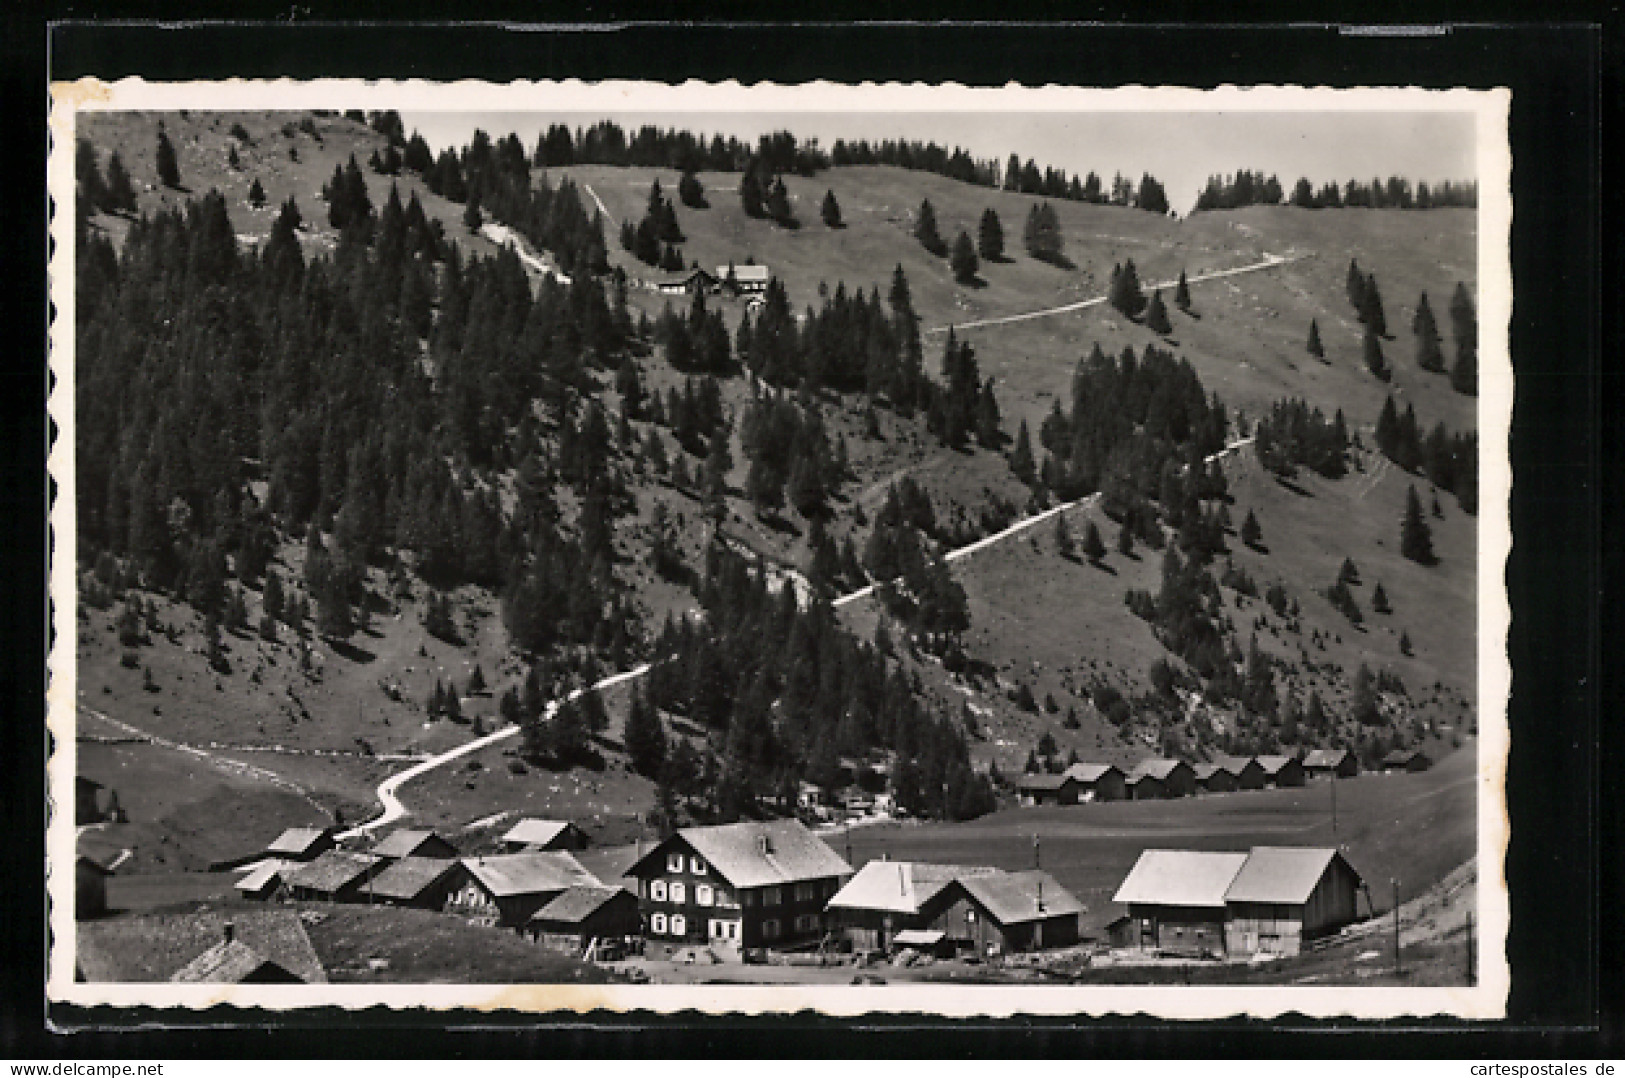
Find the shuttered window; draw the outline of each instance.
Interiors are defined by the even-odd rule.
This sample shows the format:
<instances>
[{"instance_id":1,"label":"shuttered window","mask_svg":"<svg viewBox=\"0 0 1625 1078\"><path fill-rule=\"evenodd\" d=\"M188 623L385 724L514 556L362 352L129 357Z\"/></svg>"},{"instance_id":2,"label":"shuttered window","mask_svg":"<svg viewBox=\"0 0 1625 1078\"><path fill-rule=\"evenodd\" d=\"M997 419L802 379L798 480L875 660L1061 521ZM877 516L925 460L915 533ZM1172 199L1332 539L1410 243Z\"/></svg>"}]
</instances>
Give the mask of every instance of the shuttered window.
<instances>
[{"instance_id":1,"label":"shuttered window","mask_svg":"<svg viewBox=\"0 0 1625 1078\"><path fill-rule=\"evenodd\" d=\"M675 904L683 904L686 900L686 888L684 883L676 881L671 881L668 886L669 900Z\"/></svg>"},{"instance_id":2,"label":"shuttered window","mask_svg":"<svg viewBox=\"0 0 1625 1078\"><path fill-rule=\"evenodd\" d=\"M707 907L712 906L715 899L713 888L705 884L696 885L695 900L698 905Z\"/></svg>"},{"instance_id":3,"label":"shuttered window","mask_svg":"<svg viewBox=\"0 0 1625 1078\"><path fill-rule=\"evenodd\" d=\"M665 880L653 880L650 885L650 898L654 901L665 901L667 897L667 886Z\"/></svg>"},{"instance_id":4,"label":"shuttered window","mask_svg":"<svg viewBox=\"0 0 1625 1078\"><path fill-rule=\"evenodd\" d=\"M682 936L686 934L686 918L680 914L675 914L670 917L670 933L674 936Z\"/></svg>"},{"instance_id":5,"label":"shuttered window","mask_svg":"<svg viewBox=\"0 0 1625 1078\"><path fill-rule=\"evenodd\" d=\"M667 929L667 916L663 913L653 913L650 918L650 923L651 933L659 935L665 933Z\"/></svg>"}]
</instances>

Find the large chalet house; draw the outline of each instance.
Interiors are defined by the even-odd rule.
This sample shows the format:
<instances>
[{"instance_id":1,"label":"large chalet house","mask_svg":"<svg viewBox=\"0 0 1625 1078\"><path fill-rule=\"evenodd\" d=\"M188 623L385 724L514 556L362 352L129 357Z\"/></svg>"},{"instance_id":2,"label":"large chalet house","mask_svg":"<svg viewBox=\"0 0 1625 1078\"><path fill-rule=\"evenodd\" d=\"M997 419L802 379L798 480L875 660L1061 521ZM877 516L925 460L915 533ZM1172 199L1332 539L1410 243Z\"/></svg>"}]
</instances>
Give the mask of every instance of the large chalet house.
<instances>
[{"instance_id":1,"label":"large chalet house","mask_svg":"<svg viewBox=\"0 0 1625 1078\"><path fill-rule=\"evenodd\" d=\"M660 843L633 864L626 874L636 879L645 933L651 949L706 945L721 958L736 958L743 949L787 945L820 938L830 925L824 907L852 874L851 866L797 820L778 820L682 829Z\"/></svg>"}]
</instances>

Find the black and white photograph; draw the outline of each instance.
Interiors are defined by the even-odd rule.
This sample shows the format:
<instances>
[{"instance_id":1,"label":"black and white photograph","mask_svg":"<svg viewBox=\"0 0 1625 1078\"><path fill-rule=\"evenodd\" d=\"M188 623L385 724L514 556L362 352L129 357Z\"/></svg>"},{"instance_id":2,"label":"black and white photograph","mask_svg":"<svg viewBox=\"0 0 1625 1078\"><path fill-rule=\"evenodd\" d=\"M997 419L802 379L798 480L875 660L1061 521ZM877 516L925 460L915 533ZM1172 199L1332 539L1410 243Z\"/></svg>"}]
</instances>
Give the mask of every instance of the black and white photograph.
<instances>
[{"instance_id":1,"label":"black and white photograph","mask_svg":"<svg viewBox=\"0 0 1625 1078\"><path fill-rule=\"evenodd\" d=\"M52 89L54 481L49 997L78 1005L482 1008L773 1013L1081 1014L1501 1017L1507 997L1507 770L1511 211L1506 91L1464 90L681 83L95 82Z\"/></svg>"}]
</instances>

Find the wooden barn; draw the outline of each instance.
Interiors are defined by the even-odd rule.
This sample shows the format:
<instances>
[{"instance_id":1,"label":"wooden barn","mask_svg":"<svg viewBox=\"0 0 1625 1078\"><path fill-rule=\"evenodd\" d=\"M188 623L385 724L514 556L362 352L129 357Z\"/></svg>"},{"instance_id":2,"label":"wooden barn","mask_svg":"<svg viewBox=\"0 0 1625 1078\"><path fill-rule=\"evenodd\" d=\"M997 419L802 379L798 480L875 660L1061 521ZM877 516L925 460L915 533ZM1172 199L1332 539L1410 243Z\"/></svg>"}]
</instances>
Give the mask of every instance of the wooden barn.
<instances>
[{"instance_id":1,"label":"wooden barn","mask_svg":"<svg viewBox=\"0 0 1625 1078\"><path fill-rule=\"evenodd\" d=\"M1387 754L1381 762L1383 771L1423 772L1431 768L1433 761L1428 754L1418 749L1411 750L1394 750Z\"/></svg>"},{"instance_id":2,"label":"wooden barn","mask_svg":"<svg viewBox=\"0 0 1625 1078\"><path fill-rule=\"evenodd\" d=\"M1254 758L1264 774L1266 786L1277 788L1302 787L1305 782L1305 774L1302 764L1296 756L1286 755L1261 755Z\"/></svg>"},{"instance_id":3,"label":"wooden barn","mask_svg":"<svg viewBox=\"0 0 1625 1078\"><path fill-rule=\"evenodd\" d=\"M1248 857L1245 853L1145 849L1115 894L1113 902L1127 906L1131 920L1128 946L1192 957L1223 956L1226 944L1227 892Z\"/></svg>"},{"instance_id":4,"label":"wooden barn","mask_svg":"<svg viewBox=\"0 0 1625 1078\"><path fill-rule=\"evenodd\" d=\"M306 901L346 902L367 901L364 891L367 884L387 866L387 861L369 854L331 849L312 861L290 867L284 878L289 896L295 900Z\"/></svg>"},{"instance_id":5,"label":"wooden barn","mask_svg":"<svg viewBox=\"0 0 1625 1078\"><path fill-rule=\"evenodd\" d=\"M768 266L754 264L736 265L732 263L717 267L716 277L722 290L741 295L761 294L766 292L771 276Z\"/></svg>"},{"instance_id":6,"label":"wooden barn","mask_svg":"<svg viewBox=\"0 0 1625 1078\"><path fill-rule=\"evenodd\" d=\"M1234 792L1237 788L1236 777L1233 773L1216 763L1198 763L1193 767L1198 791L1210 794Z\"/></svg>"},{"instance_id":7,"label":"wooden barn","mask_svg":"<svg viewBox=\"0 0 1625 1078\"><path fill-rule=\"evenodd\" d=\"M828 926L824 907L853 873L848 863L796 819L684 828L652 848L629 870L639 881L640 904L650 945L664 948L705 945L722 958L742 957L742 950L820 939Z\"/></svg>"},{"instance_id":8,"label":"wooden barn","mask_svg":"<svg viewBox=\"0 0 1625 1078\"><path fill-rule=\"evenodd\" d=\"M1076 779L1066 774L1050 774L1039 772L1026 774L1018 781L1017 790L1021 805L1032 806L1048 804L1071 805L1077 804L1079 799L1079 785Z\"/></svg>"},{"instance_id":9,"label":"wooden barn","mask_svg":"<svg viewBox=\"0 0 1625 1078\"><path fill-rule=\"evenodd\" d=\"M363 888L363 900L375 904L437 910L442 909L461 878L456 861L439 857L408 856L392 862Z\"/></svg>"},{"instance_id":10,"label":"wooden barn","mask_svg":"<svg viewBox=\"0 0 1625 1078\"><path fill-rule=\"evenodd\" d=\"M941 907L933 918L929 928L942 932L960 948L982 956L1074 946L1079 940L1079 915L1085 910L1080 902L1047 873L1037 869L1018 872L1000 872L956 877L936 903Z\"/></svg>"},{"instance_id":11,"label":"wooden barn","mask_svg":"<svg viewBox=\"0 0 1625 1078\"><path fill-rule=\"evenodd\" d=\"M1125 784L1131 800L1146 800L1188 797L1194 795L1196 786L1195 772L1189 764L1171 759L1152 758L1141 761L1126 777Z\"/></svg>"},{"instance_id":12,"label":"wooden barn","mask_svg":"<svg viewBox=\"0 0 1625 1078\"><path fill-rule=\"evenodd\" d=\"M1359 775L1360 768L1357 756L1348 749L1315 749L1307 753L1303 760L1303 768L1307 779L1333 778L1350 778Z\"/></svg>"},{"instance_id":13,"label":"wooden barn","mask_svg":"<svg viewBox=\"0 0 1625 1078\"><path fill-rule=\"evenodd\" d=\"M656 287L660 293L668 295L691 295L715 291L719 283L719 279L696 265L686 271L666 277L657 282Z\"/></svg>"},{"instance_id":14,"label":"wooden barn","mask_svg":"<svg viewBox=\"0 0 1625 1078\"><path fill-rule=\"evenodd\" d=\"M585 886L570 887L540 909L531 918L523 930L531 939L550 949L577 955L585 953L593 941L620 940L641 935L642 928L638 897L623 887Z\"/></svg>"},{"instance_id":15,"label":"wooden barn","mask_svg":"<svg viewBox=\"0 0 1625 1078\"><path fill-rule=\"evenodd\" d=\"M939 901L955 879L971 875L988 875L999 871L991 867L950 865L880 859L867 862L831 899L825 908L836 928L855 949L889 951L900 932L931 930L945 902Z\"/></svg>"},{"instance_id":16,"label":"wooden barn","mask_svg":"<svg viewBox=\"0 0 1625 1078\"><path fill-rule=\"evenodd\" d=\"M76 920L84 920L101 916L107 912L106 879L113 871L94 858L81 854L75 860L75 899L74 912Z\"/></svg>"},{"instance_id":17,"label":"wooden barn","mask_svg":"<svg viewBox=\"0 0 1625 1078\"><path fill-rule=\"evenodd\" d=\"M285 875L298 866L298 862L287 861L277 858L266 858L249 868L232 886L239 897L257 901L268 901L282 894Z\"/></svg>"},{"instance_id":18,"label":"wooden barn","mask_svg":"<svg viewBox=\"0 0 1625 1078\"><path fill-rule=\"evenodd\" d=\"M1069 767L1065 774L1078 783L1078 800L1082 802L1123 800L1127 797L1126 776L1121 769L1112 764L1086 763L1080 762Z\"/></svg>"},{"instance_id":19,"label":"wooden barn","mask_svg":"<svg viewBox=\"0 0 1625 1078\"><path fill-rule=\"evenodd\" d=\"M369 851L372 855L393 861L398 861L407 858L426 858L442 860L455 860L460 854L456 847L449 841L434 831L426 829L398 829L379 842Z\"/></svg>"},{"instance_id":20,"label":"wooden barn","mask_svg":"<svg viewBox=\"0 0 1625 1078\"><path fill-rule=\"evenodd\" d=\"M1213 761L1216 767L1229 773L1234 781L1234 790L1255 790L1265 788L1267 780L1266 773L1256 758L1250 757L1220 756Z\"/></svg>"},{"instance_id":21,"label":"wooden barn","mask_svg":"<svg viewBox=\"0 0 1625 1078\"><path fill-rule=\"evenodd\" d=\"M567 851L532 851L523 853L464 858L460 861L456 884L451 890L443 906L446 912L464 917L473 923L523 930L535 913L572 886L595 886L600 882L584 869Z\"/></svg>"},{"instance_id":22,"label":"wooden barn","mask_svg":"<svg viewBox=\"0 0 1625 1078\"><path fill-rule=\"evenodd\" d=\"M544 851L576 851L586 849L591 842L586 833L573 823L568 821L539 819L522 819L500 838L503 853L539 852Z\"/></svg>"},{"instance_id":23,"label":"wooden barn","mask_svg":"<svg viewBox=\"0 0 1625 1078\"><path fill-rule=\"evenodd\" d=\"M1226 892L1226 950L1231 957L1246 957L1254 954L1297 955L1304 942L1332 933L1357 919L1357 897L1362 885L1361 878L1338 850L1327 848L1291 847L1254 847Z\"/></svg>"}]
</instances>

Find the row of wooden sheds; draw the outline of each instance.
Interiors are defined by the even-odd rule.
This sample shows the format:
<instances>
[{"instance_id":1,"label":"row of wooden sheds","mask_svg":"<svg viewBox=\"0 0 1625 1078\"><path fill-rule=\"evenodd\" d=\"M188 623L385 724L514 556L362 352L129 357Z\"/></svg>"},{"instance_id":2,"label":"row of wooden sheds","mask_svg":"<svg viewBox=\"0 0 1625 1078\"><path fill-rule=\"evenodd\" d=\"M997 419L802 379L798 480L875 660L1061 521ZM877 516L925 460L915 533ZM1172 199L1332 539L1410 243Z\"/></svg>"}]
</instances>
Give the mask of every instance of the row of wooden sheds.
<instances>
[{"instance_id":1,"label":"row of wooden sheds","mask_svg":"<svg viewBox=\"0 0 1625 1078\"><path fill-rule=\"evenodd\" d=\"M1182 761L1164 758L1147 758L1125 771L1114 764L1076 763L1060 774L1028 773L1018 783L1018 794L1024 804L1074 804L1093 801L1152 800L1276 787L1298 787L1315 778L1351 778L1360 772L1356 756L1347 749L1321 749L1302 755L1275 754L1246 757L1225 756L1193 765ZM1399 769L1425 771L1427 764L1424 753L1410 753ZM1419 756L1421 767L1411 764Z\"/></svg>"}]
</instances>

